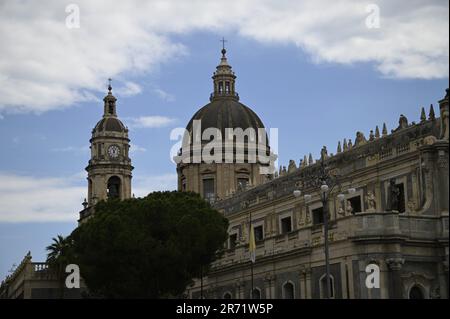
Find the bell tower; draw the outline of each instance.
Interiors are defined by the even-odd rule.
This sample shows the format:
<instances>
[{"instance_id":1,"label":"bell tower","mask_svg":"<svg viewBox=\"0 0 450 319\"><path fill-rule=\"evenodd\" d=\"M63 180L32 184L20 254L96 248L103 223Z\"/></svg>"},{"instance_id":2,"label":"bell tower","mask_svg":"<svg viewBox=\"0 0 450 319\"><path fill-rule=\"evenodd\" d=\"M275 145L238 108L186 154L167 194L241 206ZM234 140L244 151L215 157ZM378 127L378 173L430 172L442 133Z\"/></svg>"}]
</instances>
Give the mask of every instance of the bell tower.
<instances>
[{"instance_id":1,"label":"bell tower","mask_svg":"<svg viewBox=\"0 0 450 319\"><path fill-rule=\"evenodd\" d=\"M126 199L131 197L131 182L133 166L129 157L130 140L128 137L128 130L117 116L116 103L117 99L112 93L111 83L109 83L107 95L103 98L104 104L104 113L102 118L96 125L92 132L92 137L90 140L91 158L86 169L88 173L88 194L87 207L95 205L98 201L105 200L112 198Z\"/></svg>"}]
</instances>

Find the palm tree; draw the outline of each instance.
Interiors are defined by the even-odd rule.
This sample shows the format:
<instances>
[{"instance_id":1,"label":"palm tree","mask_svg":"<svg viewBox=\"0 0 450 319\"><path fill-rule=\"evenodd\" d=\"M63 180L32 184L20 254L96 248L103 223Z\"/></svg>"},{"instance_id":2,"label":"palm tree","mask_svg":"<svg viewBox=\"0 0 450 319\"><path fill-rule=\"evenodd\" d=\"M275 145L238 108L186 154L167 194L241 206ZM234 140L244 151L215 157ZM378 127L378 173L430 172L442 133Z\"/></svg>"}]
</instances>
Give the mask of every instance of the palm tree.
<instances>
[{"instance_id":1,"label":"palm tree","mask_svg":"<svg viewBox=\"0 0 450 319\"><path fill-rule=\"evenodd\" d=\"M61 235L57 235L57 237L52 238L53 243L45 248L48 252L46 261L50 269L54 271L56 275L60 285L60 298L62 299L64 295L65 267L70 263L71 255L71 241L68 237L64 237Z\"/></svg>"}]
</instances>

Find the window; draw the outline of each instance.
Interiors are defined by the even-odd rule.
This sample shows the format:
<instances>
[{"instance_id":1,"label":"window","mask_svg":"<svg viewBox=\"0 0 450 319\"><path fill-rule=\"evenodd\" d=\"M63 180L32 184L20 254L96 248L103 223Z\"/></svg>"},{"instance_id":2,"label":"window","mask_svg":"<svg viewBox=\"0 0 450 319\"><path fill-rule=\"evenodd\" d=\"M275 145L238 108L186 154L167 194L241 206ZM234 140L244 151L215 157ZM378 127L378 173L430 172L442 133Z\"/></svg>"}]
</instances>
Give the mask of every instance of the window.
<instances>
[{"instance_id":1,"label":"window","mask_svg":"<svg viewBox=\"0 0 450 319\"><path fill-rule=\"evenodd\" d=\"M361 197L359 196L354 196L356 197L349 198L348 201L349 201L352 208L352 214L358 213L362 211L361 206Z\"/></svg>"},{"instance_id":2,"label":"window","mask_svg":"<svg viewBox=\"0 0 450 319\"><path fill-rule=\"evenodd\" d=\"M248 178L238 178L237 180L238 188L246 189L245 188L247 187L249 180Z\"/></svg>"},{"instance_id":3,"label":"window","mask_svg":"<svg viewBox=\"0 0 450 319\"><path fill-rule=\"evenodd\" d=\"M254 231L255 241L260 241L264 239L263 230L263 226L262 225L254 227Z\"/></svg>"},{"instance_id":4,"label":"window","mask_svg":"<svg viewBox=\"0 0 450 319\"><path fill-rule=\"evenodd\" d=\"M323 206L318 208L312 210L313 221L313 224L316 225L323 224L324 222Z\"/></svg>"},{"instance_id":5,"label":"window","mask_svg":"<svg viewBox=\"0 0 450 319\"><path fill-rule=\"evenodd\" d=\"M98 156L101 157L102 155L102 144L100 143L97 144L98 150Z\"/></svg>"},{"instance_id":6,"label":"window","mask_svg":"<svg viewBox=\"0 0 450 319\"><path fill-rule=\"evenodd\" d=\"M251 295L251 299L261 299L261 292L258 288L254 288L252 293Z\"/></svg>"},{"instance_id":7,"label":"window","mask_svg":"<svg viewBox=\"0 0 450 319\"><path fill-rule=\"evenodd\" d=\"M283 234L288 233L292 231L292 227L291 218L289 215L288 217L282 218L280 222L281 222L281 233Z\"/></svg>"},{"instance_id":8,"label":"window","mask_svg":"<svg viewBox=\"0 0 450 319\"><path fill-rule=\"evenodd\" d=\"M320 292L321 298L327 298L327 292L328 288L327 285L326 274L325 274L321 277L320 282ZM331 289L330 290L330 294L329 298L334 298L334 279L332 275L330 275L330 285Z\"/></svg>"},{"instance_id":9,"label":"window","mask_svg":"<svg viewBox=\"0 0 450 319\"><path fill-rule=\"evenodd\" d=\"M283 299L294 299L294 285L290 282L288 282L283 285Z\"/></svg>"},{"instance_id":10,"label":"window","mask_svg":"<svg viewBox=\"0 0 450 319\"><path fill-rule=\"evenodd\" d=\"M231 82L227 81L225 83L225 91L228 95L230 92L230 83Z\"/></svg>"},{"instance_id":11,"label":"window","mask_svg":"<svg viewBox=\"0 0 450 319\"><path fill-rule=\"evenodd\" d=\"M223 82L219 82L219 93L222 93L223 91Z\"/></svg>"},{"instance_id":12,"label":"window","mask_svg":"<svg viewBox=\"0 0 450 319\"><path fill-rule=\"evenodd\" d=\"M229 235L229 247L230 249L234 249L236 247L237 241L237 235L236 233Z\"/></svg>"},{"instance_id":13,"label":"window","mask_svg":"<svg viewBox=\"0 0 450 319\"><path fill-rule=\"evenodd\" d=\"M113 177L109 178L107 185L107 195L108 199L116 198L120 198L121 189L121 182L120 178L116 176L111 176Z\"/></svg>"},{"instance_id":14,"label":"window","mask_svg":"<svg viewBox=\"0 0 450 319\"><path fill-rule=\"evenodd\" d=\"M186 191L186 179L184 178L181 183L182 183L182 191Z\"/></svg>"},{"instance_id":15,"label":"window","mask_svg":"<svg viewBox=\"0 0 450 319\"><path fill-rule=\"evenodd\" d=\"M226 292L223 296L223 299L232 299L232 296L230 292Z\"/></svg>"},{"instance_id":16,"label":"window","mask_svg":"<svg viewBox=\"0 0 450 319\"><path fill-rule=\"evenodd\" d=\"M203 182L203 196L206 200L211 202L214 201L215 195L214 179L212 178L208 178L210 179L204 179Z\"/></svg>"},{"instance_id":17,"label":"window","mask_svg":"<svg viewBox=\"0 0 450 319\"><path fill-rule=\"evenodd\" d=\"M409 295L409 299L424 299L424 296L422 290L419 286L415 285L410 290Z\"/></svg>"},{"instance_id":18,"label":"window","mask_svg":"<svg viewBox=\"0 0 450 319\"><path fill-rule=\"evenodd\" d=\"M113 101L109 101L108 107L109 109L109 114L114 114L114 103Z\"/></svg>"}]
</instances>

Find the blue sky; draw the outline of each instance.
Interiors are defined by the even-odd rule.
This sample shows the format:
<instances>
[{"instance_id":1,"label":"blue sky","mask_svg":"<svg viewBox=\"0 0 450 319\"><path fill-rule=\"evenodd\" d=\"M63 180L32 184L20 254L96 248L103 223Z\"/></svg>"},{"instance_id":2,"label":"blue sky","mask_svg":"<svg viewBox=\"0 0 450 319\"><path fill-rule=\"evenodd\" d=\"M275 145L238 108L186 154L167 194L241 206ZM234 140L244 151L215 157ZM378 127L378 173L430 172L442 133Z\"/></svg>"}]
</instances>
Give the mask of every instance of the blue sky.
<instances>
[{"instance_id":1,"label":"blue sky","mask_svg":"<svg viewBox=\"0 0 450 319\"><path fill-rule=\"evenodd\" d=\"M1 182L0 235L0 278L4 277L14 262L18 264L29 249L34 261L45 259L44 248L56 234L69 234L74 227L87 189L85 167L89 158L89 140L92 129L103 113L102 99L106 92L107 77L113 77L113 92L118 98L118 115L129 128L132 143L133 191L139 196L159 189L176 189L176 171L169 154L174 142L168 138L172 129L185 126L196 110L208 103L212 87L211 75L219 61L222 35L227 39L228 60L237 76L236 88L242 101L258 114L267 128L279 128L279 165L287 165L290 159L299 160L311 152L317 158L323 144L334 154L338 140L354 139L357 130L368 136L370 130L386 123L389 131L397 126L399 115L404 114L411 121L418 121L421 106L437 105L448 85L448 1L425 2L417 1L400 9L387 2L380 1L381 28L368 31L363 22L367 14L361 2L344 1L339 7L330 8L319 0L300 8L296 2L282 1L280 6L265 0L257 12L248 9L253 2L233 6L241 22L226 23L214 5L199 1L184 9L177 1L161 10L173 25L156 16L151 24L152 6L138 11L128 8L107 9L94 23L96 8L82 1L80 5L80 26L78 35L59 29L58 24L67 14L58 2L48 1L51 14L31 8L32 4L6 2L4 13L9 19L0 19L0 29L16 28L16 38L0 33L3 45L0 51L8 63L0 65L0 127L0 178ZM114 14L121 30L112 25L97 34L93 27L108 24L108 14ZM320 19L308 20L308 11L339 21L334 27ZM30 31L42 42L36 50L35 42L27 35ZM49 25L36 29L43 19L48 19ZM367 41L362 48L355 39Z\"/></svg>"}]
</instances>

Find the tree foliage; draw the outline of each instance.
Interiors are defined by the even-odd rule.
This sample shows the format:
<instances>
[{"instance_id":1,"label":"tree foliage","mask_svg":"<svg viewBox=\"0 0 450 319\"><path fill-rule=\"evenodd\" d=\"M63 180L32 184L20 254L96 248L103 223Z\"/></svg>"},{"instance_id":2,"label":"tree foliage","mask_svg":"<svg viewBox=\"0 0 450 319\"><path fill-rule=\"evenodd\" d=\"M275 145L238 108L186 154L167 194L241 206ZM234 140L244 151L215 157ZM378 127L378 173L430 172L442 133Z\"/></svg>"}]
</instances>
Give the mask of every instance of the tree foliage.
<instances>
[{"instance_id":1,"label":"tree foliage","mask_svg":"<svg viewBox=\"0 0 450 319\"><path fill-rule=\"evenodd\" d=\"M162 298L180 295L196 276L217 258L227 237L228 221L195 193L185 192L155 192L144 198L101 202L95 206L95 216L75 230L71 235L74 250L81 274L91 293L108 298Z\"/></svg>"},{"instance_id":2,"label":"tree foliage","mask_svg":"<svg viewBox=\"0 0 450 319\"><path fill-rule=\"evenodd\" d=\"M70 237L65 237L61 235L57 235L57 237L52 238L52 243L46 247L47 252L47 257L46 262L49 266L50 270L56 275L60 285L59 289L60 291L60 298L63 298L64 292L64 288L65 268L68 264L72 263L74 259L73 252L73 244Z\"/></svg>"}]
</instances>

